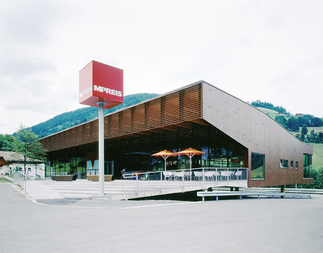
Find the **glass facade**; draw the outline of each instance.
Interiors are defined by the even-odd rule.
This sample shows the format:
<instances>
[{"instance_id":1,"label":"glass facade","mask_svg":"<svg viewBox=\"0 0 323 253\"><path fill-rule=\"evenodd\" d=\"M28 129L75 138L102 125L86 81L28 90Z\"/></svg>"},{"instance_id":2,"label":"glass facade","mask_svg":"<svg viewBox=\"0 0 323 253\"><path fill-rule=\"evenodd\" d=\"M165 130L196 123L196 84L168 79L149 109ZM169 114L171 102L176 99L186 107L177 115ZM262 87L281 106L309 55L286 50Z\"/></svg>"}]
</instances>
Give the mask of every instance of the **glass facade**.
<instances>
[{"instance_id":1,"label":"glass facade","mask_svg":"<svg viewBox=\"0 0 323 253\"><path fill-rule=\"evenodd\" d=\"M311 177L312 161L312 155L306 154L304 154L303 157L303 178L311 178L312 176Z\"/></svg>"},{"instance_id":2,"label":"glass facade","mask_svg":"<svg viewBox=\"0 0 323 253\"><path fill-rule=\"evenodd\" d=\"M46 177L51 176L51 172L54 175L65 174L77 174L77 178L86 178L86 170L87 166L86 151L83 147L77 147L75 148L62 150L50 153L48 157L50 161L50 163L46 165Z\"/></svg>"},{"instance_id":3,"label":"glass facade","mask_svg":"<svg viewBox=\"0 0 323 253\"><path fill-rule=\"evenodd\" d=\"M195 123L190 123L185 127L177 127L173 129L160 129L153 131L136 135L131 135L113 139L105 140L105 161L114 161L114 170L115 178L120 178L122 170L130 172L135 171L158 171L164 169L164 159L157 157L152 157L151 155L165 149L175 153L181 150L191 147L202 151L206 154L201 155L197 155L192 158L192 168L205 167L247 167L248 163L247 158L248 150L243 146L214 127L209 125L203 125ZM51 165L55 174L66 172L67 174L79 172L78 178L85 178L89 171L97 175L97 157L90 154L97 154L97 143L50 153ZM189 168L190 161L186 155L167 158L167 170L185 169Z\"/></svg>"},{"instance_id":4,"label":"glass facade","mask_svg":"<svg viewBox=\"0 0 323 253\"><path fill-rule=\"evenodd\" d=\"M256 153L251 153L251 179L264 179L265 173L265 156L264 154Z\"/></svg>"}]
</instances>

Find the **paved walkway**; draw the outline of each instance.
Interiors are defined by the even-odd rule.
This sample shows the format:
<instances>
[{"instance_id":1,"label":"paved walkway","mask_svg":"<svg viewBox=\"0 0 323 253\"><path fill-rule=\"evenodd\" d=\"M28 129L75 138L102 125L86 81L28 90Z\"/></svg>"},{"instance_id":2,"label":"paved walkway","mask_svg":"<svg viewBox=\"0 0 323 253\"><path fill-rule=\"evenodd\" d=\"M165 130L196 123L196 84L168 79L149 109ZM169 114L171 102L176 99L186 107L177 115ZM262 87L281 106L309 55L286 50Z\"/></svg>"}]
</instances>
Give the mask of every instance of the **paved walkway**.
<instances>
[{"instance_id":1,"label":"paved walkway","mask_svg":"<svg viewBox=\"0 0 323 253\"><path fill-rule=\"evenodd\" d=\"M128 199L158 195L177 193L206 189L209 187L215 186L215 183L211 181L209 182L185 181L152 181L120 180L116 180L109 182L105 182L104 189L105 187L105 195L103 198L111 200L117 200ZM94 182L80 179L75 181L54 181L50 180L34 181L27 181L27 192L30 197L35 200L72 198L99 198L99 182Z\"/></svg>"}]
</instances>

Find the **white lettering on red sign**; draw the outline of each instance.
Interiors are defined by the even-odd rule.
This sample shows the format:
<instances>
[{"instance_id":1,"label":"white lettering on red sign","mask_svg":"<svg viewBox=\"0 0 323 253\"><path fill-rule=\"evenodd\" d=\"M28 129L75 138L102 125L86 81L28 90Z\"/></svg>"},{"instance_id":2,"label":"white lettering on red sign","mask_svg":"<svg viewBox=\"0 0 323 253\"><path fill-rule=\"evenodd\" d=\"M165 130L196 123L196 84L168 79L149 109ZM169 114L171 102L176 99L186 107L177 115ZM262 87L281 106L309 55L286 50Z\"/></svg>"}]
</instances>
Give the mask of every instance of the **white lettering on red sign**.
<instances>
[{"instance_id":1,"label":"white lettering on red sign","mask_svg":"<svg viewBox=\"0 0 323 253\"><path fill-rule=\"evenodd\" d=\"M122 91L118 91L113 89L110 89L105 87L94 85L94 91L98 91L99 92L104 93L104 92L108 94L120 97L122 96Z\"/></svg>"}]
</instances>

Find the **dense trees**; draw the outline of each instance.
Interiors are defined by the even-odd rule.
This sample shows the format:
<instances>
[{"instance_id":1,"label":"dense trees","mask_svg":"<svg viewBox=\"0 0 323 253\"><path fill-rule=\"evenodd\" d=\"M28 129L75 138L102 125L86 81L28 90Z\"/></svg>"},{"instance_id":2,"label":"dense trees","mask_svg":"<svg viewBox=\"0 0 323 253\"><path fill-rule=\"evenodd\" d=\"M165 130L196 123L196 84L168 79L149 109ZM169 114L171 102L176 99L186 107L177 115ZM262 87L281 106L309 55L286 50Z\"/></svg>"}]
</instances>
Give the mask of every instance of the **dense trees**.
<instances>
[{"instance_id":1,"label":"dense trees","mask_svg":"<svg viewBox=\"0 0 323 253\"><path fill-rule=\"evenodd\" d=\"M304 124L308 127L319 127L323 126L323 122L321 118L315 117L311 115L304 115L297 118L299 123L299 126L303 126Z\"/></svg>"},{"instance_id":2,"label":"dense trees","mask_svg":"<svg viewBox=\"0 0 323 253\"><path fill-rule=\"evenodd\" d=\"M297 132L299 129L299 123L296 117L290 117L287 121L287 125L290 131L292 131Z\"/></svg>"},{"instance_id":3,"label":"dense trees","mask_svg":"<svg viewBox=\"0 0 323 253\"><path fill-rule=\"evenodd\" d=\"M275 118L276 121L286 128L291 131L296 131L296 133L299 129L299 127L301 127L305 125L307 127L319 127L323 126L323 120L317 117L313 117L312 115L306 115L298 117L293 117L295 116L289 117L287 120L286 117L283 115L277 115Z\"/></svg>"},{"instance_id":4,"label":"dense trees","mask_svg":"<svg viewBox=\"0 0 323 253\"><path fill-rule=\"evenodd\" d=\"M277 115L275 118L276 121L285 128L288 129L286 117L285 119L285 116L281 115Z\"/></svg>"},{"instance_id":5,"label":"dense trees","mask_svg":"<svg viewBox=\"0 0 323 253\"><path fill-rule=\"evenodd\" d=\"M261 107L277 111L278 113L287 114L287 113L286 109L281 106L274 106L273 104L266 102L262 102L259 100L257 100L253 102L250 104L256 107Z\"/></svg>"},{"instance_id":6,"label":"dense trees","mask_svg":"<svg viewBox=\"0 0 323 253\"><path fill-rule=\"evenodd\" d=\"M323 126L323 122L322 119L318 118L319 117L315 117L311 120L311 124L312 123L314 127L319 127Z\"/></svg>"},{"instance_id":7,"label":"dense trees","mask_svg":"<svg viewBox=\"0 0 323 253\"><path fill-rule=\"evenodd\" d=\"M313 179L313 183L307 184L301 184L297 187L304 188L310 188L319 189L323 189L323 167L316 170L311 170L311 176Z\"/></svg>"},{"instance_id":8,"label":"dense trees","mask_svg":"<svg viewBox=\"0 0 323 253\"><path fill-rule=\"evenodd\" d=\"M0 150L5 151L11 151L13 148L14 143L15 139L13 135L5 134L6 135L0 134Z\"/></svg>"}]
</instances>

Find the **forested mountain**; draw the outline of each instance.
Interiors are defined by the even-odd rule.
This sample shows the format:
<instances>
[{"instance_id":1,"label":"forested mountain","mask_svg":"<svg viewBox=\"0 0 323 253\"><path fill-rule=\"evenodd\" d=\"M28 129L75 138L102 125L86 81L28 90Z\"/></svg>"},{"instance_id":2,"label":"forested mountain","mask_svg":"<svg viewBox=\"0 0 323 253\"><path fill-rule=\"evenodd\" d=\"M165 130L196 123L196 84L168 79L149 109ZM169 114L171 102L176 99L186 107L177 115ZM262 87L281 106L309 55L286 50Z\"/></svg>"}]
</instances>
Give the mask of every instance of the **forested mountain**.
<instances>
[{"instance_id":1,"label":"forested mountain","mask_svg":"<svg viewBox=\"0 0 323 253\"><path fill-rule=\"evenodd\" d=\"M85 107L87 108L82 108L72 111L63 113L54 117L54 118L48 120L42 123L36 125L31 128L34 133L40 137L44 137L49 135L63 130L80 124L91 120L98 117L98 109L94 107ZM158 94L144 93L139 93L137 94L128 95L124 97L124 103L119 105L104 112L105 115L120 109L131 106L151 98L158 96Z\"/></svg>"}]
</instances>

